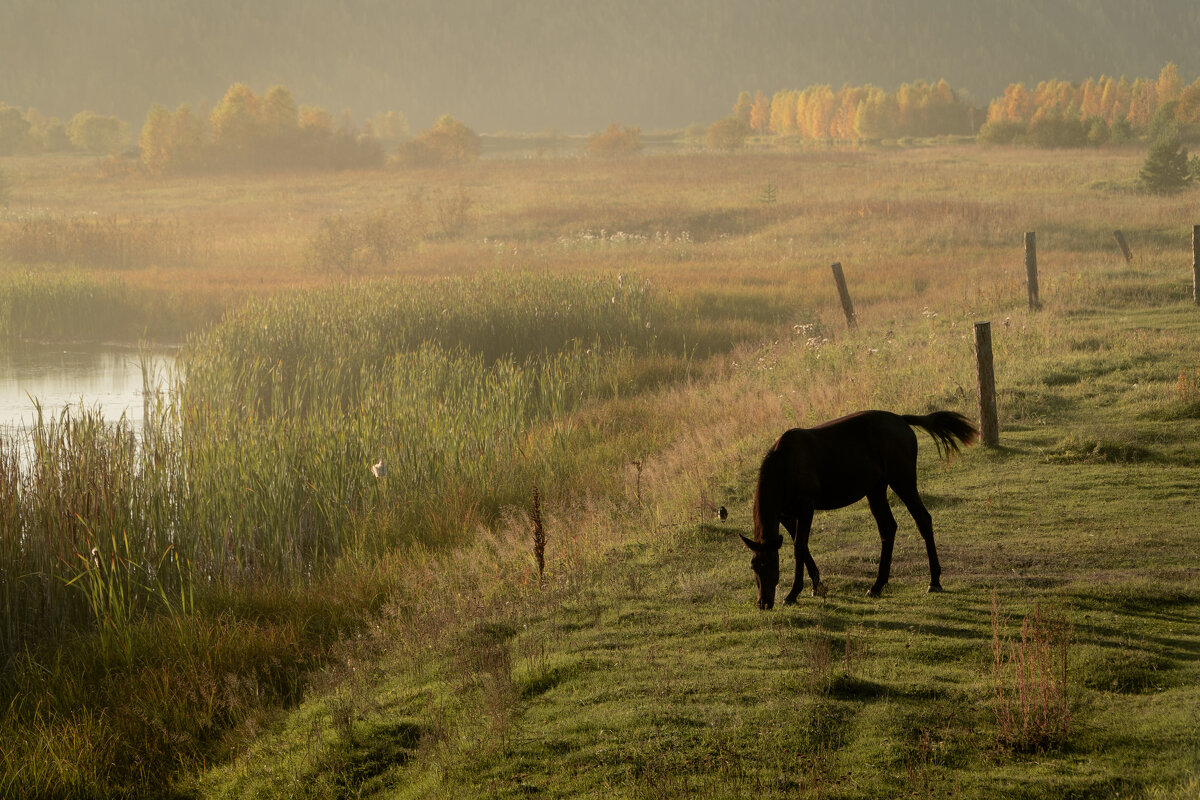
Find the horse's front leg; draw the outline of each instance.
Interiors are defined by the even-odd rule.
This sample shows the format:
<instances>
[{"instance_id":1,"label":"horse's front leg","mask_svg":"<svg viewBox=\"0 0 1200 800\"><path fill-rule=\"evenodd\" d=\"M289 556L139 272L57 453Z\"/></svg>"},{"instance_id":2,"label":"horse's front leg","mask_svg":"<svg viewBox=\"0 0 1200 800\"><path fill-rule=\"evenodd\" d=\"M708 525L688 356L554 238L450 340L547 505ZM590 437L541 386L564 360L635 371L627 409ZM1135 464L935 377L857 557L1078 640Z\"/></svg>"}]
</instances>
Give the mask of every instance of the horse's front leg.
<instances>
[{"instance_id":1,"label":"horse's front leg","mask_svg":"<svg viewBox=\"0 0 1200 800\"><path fill-rule=\"evenodd\" d=\"M876 520L881 540L881 551L878 572L876 581L867 594L871 597L879 597L890 576L890 569L897 524L891 511L887 498L887 486L885 485L871 492L867 496L871 511Z\"/></svg>"},{"instance_id":2,"label":"horse's front leg","mask_svg":"<svg viewBox=\"0 0 1200 800\"><path fill-rule=\"evenodd\" d=\"M785 604L794 604L803 588L803 571L807 568L812 579L814 595L824 595L824 586L820 584L818 571L808 548L808 541L814 512L810 509L803 512L796 518L783 522L793 539L795 569L792 587L785 599Z\"/></svg>"}]
</instances>

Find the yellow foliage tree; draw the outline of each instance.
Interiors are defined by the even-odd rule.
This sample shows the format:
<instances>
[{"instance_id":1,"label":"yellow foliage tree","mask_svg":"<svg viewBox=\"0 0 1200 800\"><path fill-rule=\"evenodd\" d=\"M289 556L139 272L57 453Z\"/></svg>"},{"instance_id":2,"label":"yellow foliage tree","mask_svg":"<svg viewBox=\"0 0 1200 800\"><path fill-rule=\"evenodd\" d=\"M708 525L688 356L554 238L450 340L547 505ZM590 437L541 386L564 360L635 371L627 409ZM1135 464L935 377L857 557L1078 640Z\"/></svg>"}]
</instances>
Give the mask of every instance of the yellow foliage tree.
<instances>
[{"instance_id":1,"label":"yellow foliage tree","mask_svg":"<svg viewBox=\"0 0 1200 800\"><path fill-rule=\"evenodd\" d=\"M760 91L756 91L750 114L749 124L751 129L760 135L765 134L769 128L771 103L769 99Z\"/></svg>"}]
</instances>

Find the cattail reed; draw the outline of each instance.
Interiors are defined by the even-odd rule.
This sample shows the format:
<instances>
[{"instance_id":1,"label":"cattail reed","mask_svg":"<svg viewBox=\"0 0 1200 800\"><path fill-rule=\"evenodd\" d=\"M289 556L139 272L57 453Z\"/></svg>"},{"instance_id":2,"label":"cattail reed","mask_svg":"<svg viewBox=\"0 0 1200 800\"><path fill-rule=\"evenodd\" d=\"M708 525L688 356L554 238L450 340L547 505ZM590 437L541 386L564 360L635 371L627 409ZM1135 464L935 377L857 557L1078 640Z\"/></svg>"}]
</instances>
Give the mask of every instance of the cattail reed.
<instances>
[{"instance_id":1,"label":"cattail reed","mask_svg":"<svg viewBox=\"0 0 1200 800\"><path fill-rule=\"evenodd\" d=\"M532 500L533 546L533 551L538 573L539 587L543 582L545 564L545 551L546 537L541 512L539 491L536 485L533 489Z\"/></svg>"}]
</instances>

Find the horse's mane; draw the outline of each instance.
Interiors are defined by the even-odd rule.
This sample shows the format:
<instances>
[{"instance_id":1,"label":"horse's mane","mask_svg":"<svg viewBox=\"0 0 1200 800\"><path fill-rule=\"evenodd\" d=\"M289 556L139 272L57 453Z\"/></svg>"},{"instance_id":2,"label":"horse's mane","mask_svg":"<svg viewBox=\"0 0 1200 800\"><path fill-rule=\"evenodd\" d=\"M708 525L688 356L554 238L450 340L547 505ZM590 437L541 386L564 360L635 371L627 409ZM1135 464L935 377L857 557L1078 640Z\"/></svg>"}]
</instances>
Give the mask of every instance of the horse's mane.
<instances>
[{"instance_id":1,"label":"horse's mane","mask_svg":"<svg viewBox=\"0 0 1200 800\"><path fill-rule=\"evenodd\" d=\"M756 541L763 541L763 533L764 527L761 514L761 499L765 491L770 492L777 491L779 466L784 459L778 441L765 455L760 468L755 492L753 521L754 537Z\"/></svg>"}]
</instances>

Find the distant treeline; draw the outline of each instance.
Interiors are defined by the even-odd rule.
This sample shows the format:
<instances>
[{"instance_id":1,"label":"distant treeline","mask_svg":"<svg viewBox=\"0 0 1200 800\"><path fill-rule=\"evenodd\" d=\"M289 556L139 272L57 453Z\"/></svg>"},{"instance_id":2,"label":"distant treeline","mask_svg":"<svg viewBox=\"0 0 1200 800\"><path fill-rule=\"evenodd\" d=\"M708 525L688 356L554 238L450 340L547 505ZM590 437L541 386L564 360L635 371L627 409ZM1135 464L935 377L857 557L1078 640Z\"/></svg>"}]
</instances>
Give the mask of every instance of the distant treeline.
<instances>
[{"instance_id":1,"label":"distant treeline","mask_svg":"<svg viewBox=\"0 0 1200 800\"><path fill-rule=\"evenodd\" d=\"M179 106L173 113L158 105L151 108L138 139L138 153L142 167L154 174L205 171L233 171L302 168L346 169L382 166L389 151L395 159L415 165L455 162L479 156L480 138L463 123L444 115L429 129L412 138L404 115L395 111L378 115L359 130L347 113L336 119L326 109L297 105L289 89L277 85L260 98L244 84L234 84L209 115L197 114L187 105Z\"/></svg>"},{"instance_id":2,"label":"distant treeline","mask_svg":"<svg viewBox=\"0 0 1200 800\"><path fill-rule=\"evenodd\" d=\"M122 146L129 139L130 129L128 124L112 116L101 116L88 111L79 112L67 124L53 117L46 117L33 108L26 111L0 103L0 157L21 154L67 152L105 153Z\"/></svg>"},{"instance_id":3,"label":"distant treeline","mask_svg":"<svg viewBox=\"0 0 1200 800\"><path fill-rule=\"evenodd\" d=\"M1200 126L1200 77L1185 86L1174 64L1168 62L1156 79L1091 78L1079 83L1049 79L1030 89L1021 83L1011 84L983 110L945 81L905 83L891 92L872 86L844 86L836 91L827 85L775 92L769 99L763 92L740 92L731 116L712 126L709 145L723 150L740 147L746 134L789 140L853 143L944 136L974 136L988 143L1075 147L1125 141L1169 127ZM482 148L479 136L462 122L445 115L431 128L413 137L403 113L387 111L357 128L347 112L338 117L321 108L298 105L287 88L274 87L261 97L241 83L233 85L212 111L196 110L185 104L172 111L157 104L150 109L132 149L130 125L116 118L83 111L65 123L30 109L24 111L0 103L0 156L73 151L114 154L114 159L155 174L305 168L338 169L380 167L389 159L410 165L429 165L478 158ZM614 127L590 138L586 153L612 154L600 144L628 139L632 144L614 152L637 152L640 130Z\"/></svg>"},{"instance_id":4,"label":"distant treeline","mask_svg":"<svg viewBox=\"0 0 1200 800\"><path fill-rule=\"evenodd\" d=\"M1003 96L992 101L980 137L986 141L1004 143L1023 140L1043 146L1078 146L1125 141L1137 135L1148 134L1152 140L1159 129L1172 124L1187 126L1200 122L1200 77L1185 87L1173 63L1168 63L1156 79L1094 78L1075 84L1059 80L1042 81L1031 91L1020 83L1008 85Z\"/></svg>"},{"instance_id":5,"label":"distant treeline","mask_svg":"<svg viewBox=\"0 0 1200 800\"><path fill-rule=\"evenodd\" d=\"M380 114L359 128L346 113L337 118L324 108L298 105L289 90L278 85L260 96L241 83L232 86L212 111L197 110L185 103L172 111L161 105L151 106L132 149L130 125L113 117L103 117L86 111L76 115L69 124L46 118L35 109L25 111L0 104L0 156L74 151L112 155L113 162L156 174L266 170L301 168L335 169L381 167L388 157L408 164L421 165L460 161L480 155L480 137L460 121L444 115L429 129L411 137L406 117L397 111Z\"/></svg>"},{"instance_id":6,"label":"distant treeline","mask_svg":"<svg viewBox=\"0 0 1200 800\"><path fill-rule=\"evenodd\" d=\"M845 86L836 92L828 85L776 92L769 100L762 92L740 92L732 114L753 133L813 141L854 142L936 136L977 135L980 140L993 143L1024 143L1053 147L1072 147L1126 141L1170 122L1185 126L1200 122L1200 78L1185 86L1173 63L1166 64L1157 79L1090 78L1078 84L1056 79L1042 82L1031 90L1021 83L1010 84L1001 96L991 101L984 116L960 91L953 90L946 82L904 84L892 93L873 86Z\"/></svg>"},{"instance_id":7,"label":"distant treeline","mask_svg":"<svg viewBox=\"0 0 1200 800\"><path fill-rule=\"evenodd\" d=\"M828 85L810 87L803 90L785 90L777 92L769 99L761 92L740 94L734 108L734 116L744 122L752 132L813 141L853 142L894 138L973 134L974 109L961 93L954 91L944 79L932 85L922 82L903 85L892 93L873 86L844 86L836 92Z\"/></svg>"}]
</instances>

